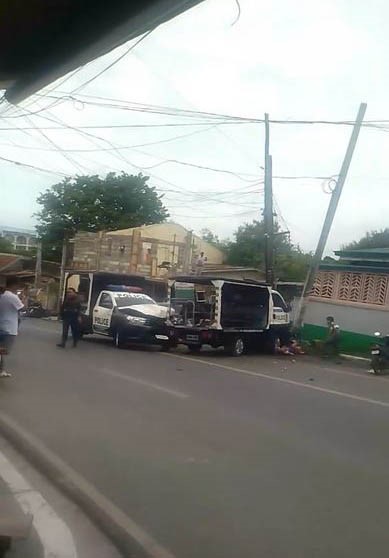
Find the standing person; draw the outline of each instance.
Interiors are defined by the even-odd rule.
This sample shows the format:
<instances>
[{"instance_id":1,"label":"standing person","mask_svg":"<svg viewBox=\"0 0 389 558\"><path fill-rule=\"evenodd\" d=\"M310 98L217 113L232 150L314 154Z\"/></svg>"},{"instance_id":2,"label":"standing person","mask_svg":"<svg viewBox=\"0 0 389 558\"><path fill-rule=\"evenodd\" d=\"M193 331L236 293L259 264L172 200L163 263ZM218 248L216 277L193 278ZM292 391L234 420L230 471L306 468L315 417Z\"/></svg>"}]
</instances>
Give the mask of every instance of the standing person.
<instances>
[{"instance_id":1,"label":"standing person","mask_svg":"<svg viewBox=\"0 0 389 558\"><path fill-rule=\"evenodd\" d=\"M204 254L204 252L201 252L196 261L196 268L197 274L199 274L200 275L203 269L204 265L207 261L207 257Z\"/></svg>"},{"instance_id":2,"label":"standing person","mask_svg":"<svg viewBox=\"0 0 389 558\"><path fill-rule=\"evenodd\" d=\"M12 375L5 370L5 355L9 354L12 346L18 333L19 319L19 312L24 306L17 294L18 286L17 280L11 278L7 283L7 287L0 295L0 377L9 377Z\"/></svg>"},{"instance_id":3,"label":"standing person","mask_svg":"<svg viewBox=\"0 0 389 558\"><path fill-rule=\"evenodd\" d=\"M56 345L59 347L65 348L68 336L69 328L70 326L73 340L73 347L76 347L79 339L79 322L81 307L79 298L74 288L68 288L63 302L61 306L60 317L63 321L62 342Z\"/></svg>"},{"instance_id":4,"label":"standing person","mask_svg":"<svg viewBox=\"0 0 389 558\"><path fill-rule=\"evenodd\" d=\"M339 326L335 324L335 320L332 316L328 316L326 319L328 329L326 341L325 339L323 347L326 355L331 355L335 357L339 356L340 331Z\"/></svg>"}]
</instances>

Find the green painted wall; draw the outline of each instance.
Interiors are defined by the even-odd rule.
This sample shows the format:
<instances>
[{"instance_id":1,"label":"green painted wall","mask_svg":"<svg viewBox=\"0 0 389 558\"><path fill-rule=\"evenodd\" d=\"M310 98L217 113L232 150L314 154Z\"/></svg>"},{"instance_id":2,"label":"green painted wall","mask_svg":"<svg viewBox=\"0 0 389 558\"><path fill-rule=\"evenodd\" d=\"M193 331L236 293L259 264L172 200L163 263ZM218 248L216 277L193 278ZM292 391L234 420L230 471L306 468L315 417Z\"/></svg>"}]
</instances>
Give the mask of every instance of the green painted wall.
<instances>
[{"instance_id":1,"label":"green painted wall","mask_svg":"<svg viewBox=\"0 0 389 558\"><path fill-rule=\"evenodd\" d=\"M345 353L365 355L369 353L371 343L375 342L377 340L372 336L365 335L348 331L343 331L341 328L340 343L340 348L341 352ZM304 341L310 341L316 339L325 339L327 335L327 329L326 327L309 324L305 324L302 330L302 337Z\"/></svg>"}]
</instances>

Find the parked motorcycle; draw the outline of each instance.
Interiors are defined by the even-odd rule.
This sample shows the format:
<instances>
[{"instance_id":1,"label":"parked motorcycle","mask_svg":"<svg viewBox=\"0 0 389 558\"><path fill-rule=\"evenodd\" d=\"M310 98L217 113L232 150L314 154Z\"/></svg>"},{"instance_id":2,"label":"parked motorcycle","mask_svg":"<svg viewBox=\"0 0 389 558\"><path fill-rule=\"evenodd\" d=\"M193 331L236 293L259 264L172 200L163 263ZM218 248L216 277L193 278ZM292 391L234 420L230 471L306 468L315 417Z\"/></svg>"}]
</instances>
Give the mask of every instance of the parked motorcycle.
<instances>
[{"instance_id":1,"label":"parked motorcycle","mask_svg":"<svg viewBox=\"0 0 389 558\"><path fill-rule=\"evenodd\" d=\"M33 302L32 304L28 306L25 313L26 317L40 318L48 316L47 315L47 310L43 308L42 304L39 302Z\"/></svg>"},{"instance_id":2,"label":"parked motorcycle","mask_svg":"<svg viewBox=\"0 0 389 558\"><path fill-rule=\"evenodd\" d=\"M389 334L382 338L382 337L380 332L375 332L374 336L377 338L377 342L373 344L371 348L371 372L377 375L383 374L387 370L389 370Z\"/></svg>"}]
</instances>

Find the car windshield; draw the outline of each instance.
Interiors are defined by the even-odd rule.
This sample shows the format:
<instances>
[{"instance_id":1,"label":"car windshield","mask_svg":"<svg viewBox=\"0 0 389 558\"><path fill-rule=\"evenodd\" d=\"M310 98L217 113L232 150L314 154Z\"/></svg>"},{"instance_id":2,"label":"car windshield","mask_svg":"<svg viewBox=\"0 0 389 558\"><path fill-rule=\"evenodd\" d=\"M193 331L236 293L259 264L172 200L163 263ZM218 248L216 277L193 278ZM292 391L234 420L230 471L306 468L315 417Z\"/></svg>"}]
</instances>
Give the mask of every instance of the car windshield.
<instances>
[{"instance_id":1,"label":"car windshield","mask_svg":"<svg viewBox=\"0 0 389 558\"><path fill-rule=\"evenodd\" d=\"M156 304L154 300L148 296L144 294L134 293L118 293L114 295L116 304L119 308L122 307L126 307L135 305L152 304Z\"/></svg>"}]
</instances>

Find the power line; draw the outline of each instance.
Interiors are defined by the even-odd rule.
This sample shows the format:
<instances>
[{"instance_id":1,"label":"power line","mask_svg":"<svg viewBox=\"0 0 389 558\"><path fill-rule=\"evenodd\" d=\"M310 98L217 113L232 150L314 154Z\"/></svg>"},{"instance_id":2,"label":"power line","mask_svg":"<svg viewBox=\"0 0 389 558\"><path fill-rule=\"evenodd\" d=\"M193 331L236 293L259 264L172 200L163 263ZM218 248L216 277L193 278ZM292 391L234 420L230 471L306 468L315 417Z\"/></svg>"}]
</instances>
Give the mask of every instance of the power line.
<instances>
[{"instance_id":1,"label":"power line","mask_svg":"<svg viewBox=\"0 0 389 558\"><path fill-rule=\"evenodd\" d=\"M265 121L261 118L246 117L235 115L201 111L177 108L160 105L144 104L126 100L92 95L80 95L84 97L117 103L122 103L122 105L115 105L107 103L94 103L90 101L82 101L86 104L91 104L97 106L116 108L124 110L138 110L142 112L153 112L168 115L194 117L200 116L210 118L215 118L233 120L250 123L262 123ZM321 119L317 120L297 119L272 119L268 121L274 124L315 125L313 124L332 125L340 125L353 126L355 121L346 119L342 120L331 120ZM389 123L389 119L375 119L373 120L365 120L363 124L367 127L376 127L382 129L381 124ZM62 98L67 98L74 100L71 94L63 93ZM123 102L125 104L130 106L123 106ZM166 81L166 78L162 78Z\"/></svg>"},{"instance_id":2,"label":"power line","mask_svg":"<svg viewBox=\"0 0 389 558\"><path fill-rule=\"evenodd\" d=\"M114 151L118 159L123 161L130 166L137 169L141 171L146 171L149 175L155 179L163 182L174 188L180 188L173 183L162 178L150 172L146 169L128 160L123 154L118 151L116 145L115 147L113 143L106 139L80 130L76 128L74 128L75 131L80 133L89 137L93 137L94 139L98 139L105 142L109 145L114 148ZM40 115L40 117L53 122L57 121L62 122L58 117L54 117L55 119L45 116ZM69 125L65 124L66 127L69 127ZM177 192L180 193L180 190Z\"/></svg>"},{"instance_id":3,"label":"power line","mask_svg":"<svg viewBox=\"0 0 389 558\"><path fill-rule=\"evenodd\" d=\"M54 171L26 163L21 163L23 162L13 160L0 156L0 160L13 164L17 166L29 168L41 172L53 174L59 176L68 177L69 175L58 171Z\"/></svg>"},{"instance_id":4,"label":"power line","mask_svg":"<svg viewBox=\"0 0 389 558\"><path fill-rule=\"evenodd\" d=\"M211 124L208 120L203 122L177 123L144 124L113 124L109 125L105 124L97 125L81 125L76 128L81 129L115 129L120 128L124 129L129 128L154 128L175 127L198 126L203 126ZM41 126L38 128L45 130L64 130L64 126L55 126L47 127ZM244 124L244 122L227 122L218 122L213 125L218 126L229 124ZM26 126L18 128L21 130L33 130L34 128ZM10 127L1 127L0 131L7 131L14 129ZM42 114L38 114L39 117L43 118Z\"/></svg>"},{"instance_id":5,"label":"power line","mask_svg":"<svg viewBox=\"0 0 389 558\"><path fill-rule=\"evenodd\" d=\"M166 115L177 116L183 116L187 118L196 118L200 117L212 119L247 121L263 122L263 120L227 114L194 110L180 108L163 105L146 104L132 101L105 97L81 94L82 99L81 102L87 105L100 107L143 112L147 112ZM54 96L50 98L57 99L79 101L70 93L64 93L60 97ZM85 100L84 96L88 99L96 99L96 101ZM98 102L98 101L110 101L108 102Z\"/></svg>"},{"instance_id":6,"label":"power line","mask_svg":"<svg viewBox=\"0 0 389 558\"><path fill-rule=\"evenodd\" d=\"M221 214L216 216L198 215L187 215L177 214L173 211L174 215L179 218L194 219L205 219L218 220L222 218L229 217L235 217L257 213L257 209L255 210L247 211L235 213L225 214Z\"/></svg>"},{"instance_id":7,"label":"power line","mask_svg":"<svg viewBox=\"0 0 389 558\"><path fill-rule=\"evenodd\" d=\"M41 134L44 139L52 145L55 149L55 151L61 153L63 157L69 162L73 165L75 165L81 173L86 170L88 173L88 169L86 169L86 167L79 164L66 153L62 152L61 151L56 143L46 134L36 126L35 125L31 119L27 116L26 115L26 120L31 123L35 126L37 132Z\"/></svg>"},{"instance_id":8,"label":"power line","mask_svg":"<svg viewBox=\"0 0 389 558\"><path fill-rule=\"evenodd\" d=\"M120 55L112 62L94 76L89 79L81 85L74 89L71 93L72 94L79 92L103 74L110 69L125 57L153 32L157 28L155 27L150 30L143 35L124 52Z\"/></svg>"},{"instance_id":9,"label":"power line","mask_svg":"<svg viewBox=\"0 0 389 558\"><path fill-rule=\"evenodd\" d=\"M95 149L77 149L75 148L71 149L63 148L59 148L63 151L71 153L92 152L99 152L110 151L118 149L122 150L127 149L131 149L139 147L143 147L165 143L171 142L193 136L194 135L204 133L211 130L215 128L215 125L211 125L213 126L208 127L203 130L196 130L187 134L178 135L173 137L146 143L140 144L136 144L127 146L117 145L117 147L113 147L105 148L100 147ZM14 146L23 149L47 151L54 151L56 150L42 147L25 146L18 144L13 144ZM21 128L15 127L15 130L24 131L26 129ZM48 129L46 128L39 128L42 129Z\"/></svg>"}]
</instances>

